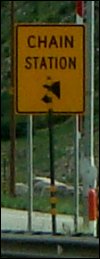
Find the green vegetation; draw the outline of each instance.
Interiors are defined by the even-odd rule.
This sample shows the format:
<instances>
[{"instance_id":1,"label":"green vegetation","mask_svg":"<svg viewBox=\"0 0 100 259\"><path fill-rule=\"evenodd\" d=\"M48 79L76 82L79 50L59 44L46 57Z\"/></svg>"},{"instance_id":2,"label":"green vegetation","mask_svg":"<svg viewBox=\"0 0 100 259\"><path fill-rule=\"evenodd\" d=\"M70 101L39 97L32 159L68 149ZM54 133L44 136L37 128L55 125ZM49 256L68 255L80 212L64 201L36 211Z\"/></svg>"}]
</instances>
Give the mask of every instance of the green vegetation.
<instances>
[{"instance_id":1,"label":"green vegetation","mask_svg":"<svg viewBox=\"0 0 100 259\"><path fill-rule=\"evenodd\" d=\"M1 197L1 206L3 207L7 207L16 209L27 210L28 208L28 196L27 198L23 197L11 197L7 194L2 194ZM74 200L73 196L69 195L69 196L65 198L66 197L58 197L57 200L56 209L58 214L62 214L73 215L74 213ZM49 194L42 197L37 194L37 196L35 193L33 200L33 210L36 211L50 213L51 207L50 201L50 197ZM80 215L82 215L82 198L80 198Z\"/></svg>"},{"instance_id":2,"label":"green vegetation","mask_svg":"<svg viewBox=\"0 0 100 259\"><path fill-rule=\"evenodd\" d=\"M74 146L74 140L72 136L73 132L73 120L69 118L69 121L65 121L59 125L54 126L53 130L54 138L54 154L55 174L55 179L68 184L74 185L74 171L71 167L71 173L66 169L70 167L73 162L73 152L71 155L73 144ZM33 177L40 176L45 177L49 177L50 175L49 145L48 128L40 130L35 130L34 133L33 144L34 142L33 149L33 163L34 161ZM19 197L10 197L9 190L9 181L10 177L9 172L9 157L10 141L1 141L1 148L2 152L1 157L2 164L1 165L1 172L2 176L1 181L1 187L2 192L1 199L1 206L6 207L24 209L28 209L28 198L17 196ZM28 180L27 161L27 151L28 153L27 144L27 139L25 138L18 139L16 141L16 182L21 182L27 184ZM66 213L68 214L73 213L74 203L73 196L67 197L58 198L57 209L58 213ZM45 195L41 196L35 193L33 200L33 204L34 210L43 211L48 212L50 209L50 205L49 196ZM95 132L95 161L98 168L98 152L99 154L98 147L99 149L98 142L98 132ZM80 213L82 213L82 202L80 197ZM6 178L6 188L4 188L3 181ZM4 194L4 190L8 191ZM66 168L66 163L68 167ZM3 162L6 161L6 164Z\"/></svg>"},{"instance_id":3,"label":"green vegetation","mask_svg":"<svg viewBox=\"0 0 100 259\"><path fill-rule=\"evenodd\" d=\"M69 155L66 149L66 145L71 146L72 144L72 123L73 123L72 119L68 119L70 120L64 122L59 125L54 126L53 131L54 137L55 159L55 177L62 182L64 174L67 178L67 183L72 181L73 175L67 176L66 168L64 164L68 159L67 154ZM34 142L33 151L34 169L33 176L40 176L49 177L50 175L49 162L50 164L49 157L49 145L48 128L40 130L34 130L34 139L33 137ZM9 192L9 152L10 142L8 141L4 142L3 140L2 145L2 185L1 206L19 209L24 209L24 210L28 208L28 198L17 196L19 197L10 197ZM16 182L21 182L26 183L28 182L27 167L27 142L26 138L16 139ZM45 212L49 212L51 207L50 202L49 194L42 197L35 192L33 200L33 206L34 210ZM73 203L74 205L73 197L64 197L58 198L57 207L58 213L62 213L73 214ZM4 188L3 184L4 174L4 164L3 162L5 158L6 160L5 177L7 181L5 190L8 192L4 195ZM35 119L34 122L35 125Z\"/></svg>"},{"instance_id":4,"label":"green vegetation","mask_svg":"<svg viewBox=\"0 0 100 259\"><path fill-rule=\"evenodd\" d=\"M67 152L66 147L70 148L73 144L72 131L73 133L73 125L72 127L73 122L72 119L70 119L58 125L54 126L53 130L54 148L55 163L56 177L59 180L61 180L64 173L64 171L66 175L66 169L64 165L69 158L69 152ZM49 139L48 128L47 128L39 130L35 129L34 128L33 145L33 150L34 172L34 177L35 175L42 176L49 176L49 167L50 169L49 160ZM27 143L27 138L17 138L16 141L16 182L21 182L26 183L28 178L27 173L27 156L28 152ZM4 164L3 162L5 158L6 160L6 168L7 180L9 177L9 159L10 141L2 141L1 144L1 159L2 163L1 165L1 169L2 175L4 172ZM34 123L35 125L35 121L34 119Z\"/></svg>"}]
</instances>

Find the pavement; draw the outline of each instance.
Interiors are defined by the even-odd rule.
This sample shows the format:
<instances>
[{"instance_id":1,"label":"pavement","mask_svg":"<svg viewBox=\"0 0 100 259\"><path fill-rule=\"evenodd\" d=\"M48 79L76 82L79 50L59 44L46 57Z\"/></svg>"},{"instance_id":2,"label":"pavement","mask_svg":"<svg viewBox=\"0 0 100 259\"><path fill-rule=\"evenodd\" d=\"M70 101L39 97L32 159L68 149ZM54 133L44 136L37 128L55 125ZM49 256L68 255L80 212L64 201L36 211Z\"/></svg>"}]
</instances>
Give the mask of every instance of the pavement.
<instances>
[{"instance_id":1,"label":"pavement","mask_svg":"<svg viewBox=\"0 0 100 259\"><path fill-rule=\"evenodd\" d=\"M28 228L30 220L30 216L28 211L17 210L6 208L1 208L1 230L6 230L21 231L26 231L30 230ZM34 211L33 211L31 215L31 229L32 231L47 232L52 232L52 217L50 214L46 213L42 213ZM62 215L56 215L56 233L69 234L75 232L74 216L64 215L60 214ZM83 218L79 217L79 228L80 230L83 224Z\"/></svg>"}]
</instances>

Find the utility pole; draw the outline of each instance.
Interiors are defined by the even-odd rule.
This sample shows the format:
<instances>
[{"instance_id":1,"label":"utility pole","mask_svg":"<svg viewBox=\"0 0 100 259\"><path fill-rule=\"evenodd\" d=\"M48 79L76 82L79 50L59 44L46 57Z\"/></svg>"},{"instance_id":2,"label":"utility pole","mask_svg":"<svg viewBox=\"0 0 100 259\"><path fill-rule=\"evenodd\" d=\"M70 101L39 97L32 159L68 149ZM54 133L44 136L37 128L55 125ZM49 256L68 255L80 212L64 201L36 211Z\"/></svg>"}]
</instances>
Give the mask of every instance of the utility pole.
<instances>
[{"instance_id":1,"label":"utility pole","mask_svg":"<svg viewBox=\"0 0 100 259\"><path fill-rule=\"evenodd\" d=\"M11 28L11 91L10 102L11 112L10 117L11 115L10 122L10 195L13 196L15 195L15 121L14 104L14 1L10 1L10 12Z\"/></svg>"},{"instance_id":2,"label":"utility pole","mask_svg":"<svg viewBox=\"0 0 100 259\"><path fill-rule=\"evenodd\" d=\"M85 101L85 106L84 127L84 135L83 150L83 154L81 154L81 164L80 162L81 169L81 173L83 181L83 214L84 212L83 218L84 222L84 226L87 230L89 218L88 217L88 195L89 189L90 187L95 188L96 186L97 171L96 167L94 163L94 1L87 1L86 4L86 55L86 80Z\"/></svg>"},{"instance_id":3,"label":"utility pole","mask_svg":"<svg viewBox=\"0 0 100 259\"><path fill-rule=\"evenodd\" d=\"M86 46L86 106L85 125L85 140L84 138L85 144L85 154L91 165L94 165L94 1L87 1L86 12L87 10L87 19L86 17L87 25L87 30L86 41L87 39Z\"/></svg>"},{"instance_id":4,"label":"utility pole","mask_svg":"<svg viewBox=\"0 0 100 259\"><path fill-rule=\"evenodd\" d=\"M79 228L79 176L80 170L79 166L80 158L80 137L81 133L79 129L79 116L81 116L77 114L75 117L75 128L74 132L75 146L75 178L74 176L75 184L75 211L74 220L75 232L78 232ZM76 1L76 24L83 24L84 7L84 1Z\"/></svg>"}]
</instances>

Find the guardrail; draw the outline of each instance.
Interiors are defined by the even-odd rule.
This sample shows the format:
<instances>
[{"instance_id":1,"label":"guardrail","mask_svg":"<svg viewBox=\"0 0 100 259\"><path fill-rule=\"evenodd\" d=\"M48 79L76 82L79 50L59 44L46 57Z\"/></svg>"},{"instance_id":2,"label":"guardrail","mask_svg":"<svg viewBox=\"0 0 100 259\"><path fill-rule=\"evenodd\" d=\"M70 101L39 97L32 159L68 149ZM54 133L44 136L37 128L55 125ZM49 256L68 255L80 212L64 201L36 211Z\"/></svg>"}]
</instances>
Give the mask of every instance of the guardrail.
<instances>
[{"instance_id":1,"label":"guardrail","mask_svg":"<svg viewBox=\"0 0 100 259\"><path fill-rule=\"evenodd\" d=\"M51 256L46 257L44 256L39 256L34 254L34 255L30 253L22 253L12 252L8 252L2 251L1 258L51 258ZM58 257L52 256L52 258L56 258Z\"/></svg>"},{"instance_id":2,"label":"guardrail","mask_svg":"<svg viewBox=\"0 0 100 259\"><path fill-rule=\"evenodd\" d=\"M69 237L58 235L60 236L44 235L33 235L26 233L27 234L2 233L1 236L1 256L5 258L19 258L70 258L99 258L99 241L97 238L82 236L84 237Z\"/></svg>"}]
</instances>

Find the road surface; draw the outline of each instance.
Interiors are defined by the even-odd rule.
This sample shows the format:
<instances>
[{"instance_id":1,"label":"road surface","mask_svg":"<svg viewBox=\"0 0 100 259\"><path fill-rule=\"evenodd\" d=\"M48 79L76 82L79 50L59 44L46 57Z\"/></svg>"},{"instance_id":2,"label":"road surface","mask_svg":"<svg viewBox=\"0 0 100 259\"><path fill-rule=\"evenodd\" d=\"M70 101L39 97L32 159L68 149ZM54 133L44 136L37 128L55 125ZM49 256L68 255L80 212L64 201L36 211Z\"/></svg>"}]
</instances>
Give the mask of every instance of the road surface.
<instances>
[{"instance_id":1,"label":"road surface","mask_svg":"<svg viewBox=\"0 0 100 259\"><path fill-rule=\"evenodd\" d=\"M28 231L28 212L26 211L17 210L5 208L1 208L1 230L21 230ZM52 230L52 218L50 214L37 212L33 212L32 215L32 231L51 232ZM56 218L56 224L57 232L59 232L65 234L71 234L73 231L74 233L74 218L73 216L61 215L57 215ZM81 228L83 222L83 218L79 218L79 228Z\"/></svg>"}]
</instances>

